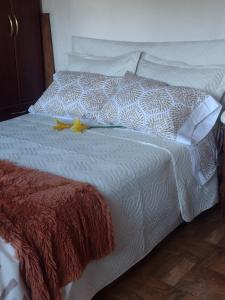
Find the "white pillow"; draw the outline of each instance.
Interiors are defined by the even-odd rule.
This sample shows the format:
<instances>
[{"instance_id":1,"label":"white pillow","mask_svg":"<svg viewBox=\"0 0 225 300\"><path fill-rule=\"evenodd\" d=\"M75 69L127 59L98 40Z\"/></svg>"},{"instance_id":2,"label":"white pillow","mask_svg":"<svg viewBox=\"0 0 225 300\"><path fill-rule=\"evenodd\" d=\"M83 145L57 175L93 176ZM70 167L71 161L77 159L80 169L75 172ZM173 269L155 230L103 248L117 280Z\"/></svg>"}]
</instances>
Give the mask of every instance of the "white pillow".
<instances>
[{"instance_id":1,"label":"white pillow","mask_svg":"<svg viewBox=\"0 0 225 300\"><path fill-rule=\"evenodd\" d=\"M175 86L184 86L188 87L197 88L207 93L212 96L220 101L225 91L225 68L215 67L198 66L188 65L182 62L173 62L169 65L168 61L153 57L147 54L143 54L138 66L137 73L140 76L162 81Z\"/></svg>"},{"instance_id":2,"label":"white pillow","mask_svg":"<svg viewBox=\"0 0 225 300\"><path fill-rule=\"evenodd\" d=\"M83 54L75 53L68 55L68 62L67 71L79 71L102 74L109 76L122 76L128 71L135 73L136 71L138 62L140 58L141 52L136 51L130 53L119 56L111 57L104 57L92 56Z\"/></svg>"},{"instance_id":3,"label":"white pillow","mask_svg":"<svg viewBox=\"0 0 225 300\"><path fill-rule=\"evenodd\" d=\"M154 62L158 64L162 64L165 65L190 68L193 67L199 69L214 69L216 68L221 69L225 69L225 64L216 64L204 65L197 63L199 64L193 64L187 63L183 61L174 60L170 60L162 58L143 52L141 57L148 61Z\"/></svg>"}]
</instances>

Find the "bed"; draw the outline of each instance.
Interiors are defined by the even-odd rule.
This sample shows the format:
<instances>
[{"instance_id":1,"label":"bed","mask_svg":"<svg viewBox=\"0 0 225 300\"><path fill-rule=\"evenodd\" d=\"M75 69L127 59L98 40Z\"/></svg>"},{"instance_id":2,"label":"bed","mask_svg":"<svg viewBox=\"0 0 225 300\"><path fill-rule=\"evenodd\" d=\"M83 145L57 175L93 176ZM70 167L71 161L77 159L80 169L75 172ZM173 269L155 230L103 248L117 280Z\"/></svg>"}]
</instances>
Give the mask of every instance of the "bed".
<instances>
[{"instance_id":1,"label":"bed","mask_svg":"<svg viewBox=\"0 0 225 300\"><path fill-rule=\"evenodd\" d=\"M100 128L88 130L85 134L75 135L71 130L66 130L60 133L52 130L54 123L52 116L30 113L26 115L0 123L0 160L9 160L23 166L49 172L68 178L87 182L97 187L107 200L115 227L116 249L112 254L102 259L90 263L85 270L81 279L70 283L62 289L62 298L68 300L76 299L89 300L100 290L109 284L129 269L144 257L170 233L184 221L189 222L202 212L214 206L218 200L218 186L216 168L210 175L204 183L198 181L198 174L194 171L197 161L197 156L193 157L196 148L152 135L126 128ZM3 299L30 299L19 272L19 264L13 247L0 238L0 289ZM215 158L216 146L211 130L203 141L214 151L204 148L198 152L200 159L211 152L210 160ZM210 48L215 50L215 45L220 45L224 47L225 43L220 41Z\"/></svg>"}]
</instances>

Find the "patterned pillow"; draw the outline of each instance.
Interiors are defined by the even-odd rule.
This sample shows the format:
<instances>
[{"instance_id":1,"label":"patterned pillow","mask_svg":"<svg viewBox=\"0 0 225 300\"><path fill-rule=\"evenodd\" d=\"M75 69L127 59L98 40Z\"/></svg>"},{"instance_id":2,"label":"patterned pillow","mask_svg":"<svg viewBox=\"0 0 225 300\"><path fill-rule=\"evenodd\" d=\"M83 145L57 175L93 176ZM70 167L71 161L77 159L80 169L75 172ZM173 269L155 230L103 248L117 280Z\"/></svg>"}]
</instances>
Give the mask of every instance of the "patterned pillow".
<instances>
[{"instance_id":1,"label":"patterned pillow","mask_svg":"<svg viewBox=\"0 0 225 300\"><path fill-rule=\"evenodd\" d=\"M72 118L79 118L86 117L95 119L97 114L102 108L105 103L113 96L117 89L120 79L119 77L114 77L91 73L81 72L59 71L54 76L54 81L34 105L29 108L30 113L37 113L46 114L52 116L56 116Z\"/></svg>"},{"instance_id":2,"label":"patterned pillow","mask_svg":"<svg viewBox=\"0 0 225 300\"><path fill-rule=\"evenodd\" d=\"M210 96L197 89L182 87L177 87L169 86L164 83L153 80L131 75L127 73L120 83L120 87L113 97L111 101L105 104L102 109L99 116L100 121L123 126L174 140L187 144L197 143L207 135L214 125L222 106Z\"/></svg>"},{"instance_id":3,"label":"patterned pillow","mask_svg":"<svg viewBox=\"0 0 225 300\"><path fill-rule=\"evenodd\" d=\"M149 89L157 87L169 86L169 84L168 83L153 79L151 79L137 75L129 71L127 71L124 76L122 81L120 82L122 87L125 87L123 86L127 85L129 89L129 87L130 83L132 85L134 81L137 82L141 83L141 85L145 88Z\"/></svg>"},{"instance_id":4,"label":"patterned pillow","mask_svg":"<svg viewBox=\"0 0 225 300\"><path fill-rule=\"evenodd\" d=\"M143 91L150 91L155 88L163 87L169 85L166 83L151 79L143 78L145 77L138 76L130 72L126 72L125 76L121 80L117 91L111 101L104 105L98 116L99 122L106 123L119 123L123 122L125 125L125 119L120 121L120 113L124 106L128 105L130 108L132 103L134 104L142 95ZM135 127L139 126L138 125L138 112L133 111L131 115L136 116L137 123Z\"/></svg>"}]
</instances>

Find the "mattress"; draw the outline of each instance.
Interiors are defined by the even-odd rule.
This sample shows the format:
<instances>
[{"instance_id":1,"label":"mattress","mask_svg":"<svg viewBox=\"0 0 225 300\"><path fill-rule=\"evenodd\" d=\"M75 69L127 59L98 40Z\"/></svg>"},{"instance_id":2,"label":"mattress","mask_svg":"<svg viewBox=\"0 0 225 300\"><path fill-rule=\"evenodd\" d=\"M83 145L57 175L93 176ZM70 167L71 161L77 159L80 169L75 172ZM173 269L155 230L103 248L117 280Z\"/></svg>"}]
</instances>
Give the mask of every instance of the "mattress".
<instances>
[{"instance_id":1,"label":"mattress","mask_svg":"<svg viewBox=\"0 0 225 300\"><path fill-rule=\"evenodd\" d=\"M66 286L62 291L63 299L70 300L76 299L83 300L89 300L101 289L117 278L146 255L163 239L183 221L190 221L203 211L213 206L217 201L217 178L215 174L206 184L201 185L193 174L191 153L185 145L179 144L131 130L119 128L109 129L91 129L82 134L76 134L69 130L58 132L52 130L53 120L47 117L28 114L0 124L0 159L7 159L20 165L54 173L69 178L91 183L104 195L108 202L111 212L116 234L116 248L113 254L100 260L90 263L84 272L81 279ZM0 238L0 296L3 292L7 299L22 299L27 293L19 273L19 265L13 248Z\"/></svg>"}]
</instances>

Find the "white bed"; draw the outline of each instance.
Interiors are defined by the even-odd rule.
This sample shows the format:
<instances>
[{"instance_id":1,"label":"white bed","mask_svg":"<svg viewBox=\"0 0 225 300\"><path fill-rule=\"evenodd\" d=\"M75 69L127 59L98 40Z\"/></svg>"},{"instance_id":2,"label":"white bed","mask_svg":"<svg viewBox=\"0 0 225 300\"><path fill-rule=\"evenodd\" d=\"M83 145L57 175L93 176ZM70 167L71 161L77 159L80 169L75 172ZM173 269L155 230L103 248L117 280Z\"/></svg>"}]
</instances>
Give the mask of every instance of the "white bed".
<instances>
[{"instance_id":1,"label":"white bed","mask_svg":"<svg viewBox=\"0 0 225 300\"><path fill-rule=\"evenodd\" d=\"M165 140L128 129L92 129L81 135L75 135L72 131L56 132L52 130L53 122L51 118L29 114L18 118L0 123L0 159L8 159L21 165L46 171L93 184L100 190L107 199L112 215L116 237L116 249L113 254L103 259L90 263L79 281L72 283L63 289L63 299L72 300L90 300L97 292L117 278L145 256L162 240L180 224L184 221L190 221L201 212L213 206L217 201L217 178L216 173L205 186L200 185L193 173L191 156L187 146ZM5 300L13 299L22 300L26 292L19 274L19 267L13 248L0 239L0 291L6 295Z\"/></svg>"},{"instance_id":2,"label":"white bed","mask_svg":"<svg viewBox=\"0 0 225 300\"><path fill-rule=\"evenodd\" d=\"M190 221L203 211L212 207L218 201L218 188L216 171L204 185L200 184L193 169L193 154L187 146L128 129L92 129L81 135L76 135L71 131L56 132L52 130L53 121L51 117L29 114L18 118L0 123L0 159L7 159L20 165L55 173L69 178L91 183L104 195L108 202L112 215L116 238L116 249L110 256L89 264L80 280L70 284L62 290L63 300L89 300L100 290L124 273L145 256L163 239L184 221ZM73 43L72 52L88 55L104 56L123 55L132 51L143 51L163 59L195 65L204 70L205 66L219 65L224 71L225 61L224 51L225 47L225 40L215 41L163 43L136 43L96 40L86 38L73 37ZM20 300L28 299L25 288L19 273L19 263L11 246L0 239L0 297L4 295L4 300ZM204 157L204 146L202 154Z\"/></svg>"}]
</instances>

